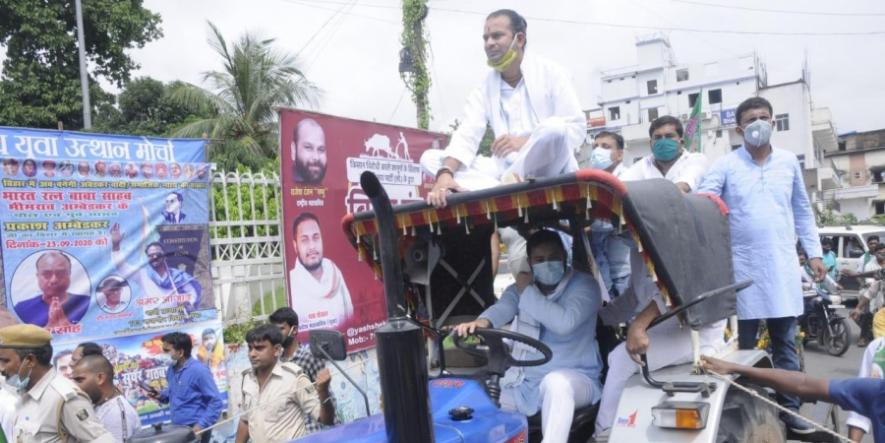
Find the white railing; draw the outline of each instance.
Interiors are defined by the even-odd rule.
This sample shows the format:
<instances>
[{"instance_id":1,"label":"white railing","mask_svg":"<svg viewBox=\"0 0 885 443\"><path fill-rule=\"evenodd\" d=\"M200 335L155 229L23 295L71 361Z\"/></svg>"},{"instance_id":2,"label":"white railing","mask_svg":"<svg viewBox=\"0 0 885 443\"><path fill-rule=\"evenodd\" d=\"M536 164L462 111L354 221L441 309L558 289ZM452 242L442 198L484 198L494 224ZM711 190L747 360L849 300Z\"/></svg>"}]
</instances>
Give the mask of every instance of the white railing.
<instances>
[{"instance_id":1,"label":"white railing","mask_svg":"<svg viewBox=\"0 0 885 443\"><path fill-rule=\"evenodd\" d=\"M212 263L213 292L226 324L243 322L252 319L263 319L277 308L287 305L284 280L285 273L280 222L281 201L280 178L276 173L223 172L218 170L212 176L212 191L210 195L210 221L209 226Z\"/></svg>"}]
</instances>

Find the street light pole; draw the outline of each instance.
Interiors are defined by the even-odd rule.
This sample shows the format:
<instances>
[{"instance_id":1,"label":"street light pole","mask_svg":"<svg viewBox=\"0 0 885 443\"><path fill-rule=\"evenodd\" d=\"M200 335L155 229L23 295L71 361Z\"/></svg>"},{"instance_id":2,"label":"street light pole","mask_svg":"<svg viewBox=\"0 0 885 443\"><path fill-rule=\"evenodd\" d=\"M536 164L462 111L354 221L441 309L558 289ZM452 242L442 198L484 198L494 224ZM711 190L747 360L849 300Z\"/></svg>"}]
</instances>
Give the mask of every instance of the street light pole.
<instances>
[{"instance_id":1,"label":"street light pole","mask_svg":"<svg viewBox=\"0 0 885 443\"><path fill-rule=\"evenodd\" d=\"M91 109L89 92L88 77L86 66L85 44L83 19L82 14L81 0L75 0L75 10L77 26L79 60L79 64L83 109L84 129L90 129L92 125L91 118Z\"/></svg>"}]
</instances>

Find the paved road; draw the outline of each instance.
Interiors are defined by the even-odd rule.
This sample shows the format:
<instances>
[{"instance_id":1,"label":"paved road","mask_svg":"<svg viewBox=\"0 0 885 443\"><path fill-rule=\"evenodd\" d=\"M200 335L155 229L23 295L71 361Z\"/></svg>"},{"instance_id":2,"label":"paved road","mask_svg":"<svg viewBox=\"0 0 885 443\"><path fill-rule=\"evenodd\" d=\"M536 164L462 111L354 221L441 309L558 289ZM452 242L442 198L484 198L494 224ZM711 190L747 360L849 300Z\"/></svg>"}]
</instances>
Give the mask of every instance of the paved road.
<instances>
[{"instance_id":1,"label":"paved road","mask_svg":"<svg viewBox=\"0 0 885 443\"><path fill-rule=\"evenodd\" d=\"M859 330L852 320L848 320L852 335L852 345L842 357L833 357L817 346L815 342L811 342L806 348L805 366L808 374L820 378L839 378L856 377L864 350L855 345ZM840 423L843 430L843 436L848 434L844 423L845 413L840 411ZM804 405L802 412L807 416L812 415L811 410L815 407L812 405ZM866 443L873 443L872 437L868 435L862 442ZM847 317L847 312L840 313Z\"/></svg>"}]
</instances>

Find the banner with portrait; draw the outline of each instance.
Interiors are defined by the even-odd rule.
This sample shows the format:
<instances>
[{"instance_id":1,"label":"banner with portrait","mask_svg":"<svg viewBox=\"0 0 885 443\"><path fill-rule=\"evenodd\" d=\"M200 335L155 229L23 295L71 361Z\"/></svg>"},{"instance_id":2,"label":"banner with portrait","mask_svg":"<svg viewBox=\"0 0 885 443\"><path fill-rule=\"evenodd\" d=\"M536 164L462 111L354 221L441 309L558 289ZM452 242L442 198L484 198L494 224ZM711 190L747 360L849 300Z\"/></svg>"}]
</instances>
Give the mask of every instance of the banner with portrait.
<instances>
[{"instance_id":1,"label":"banner with portrait","mask_svg":"<svg viewBox=\"0 0 885 443\"><path fill-rule=\"evenodd\" d=\"M0 295L5 306L22 321L47 328L55 337L54 342L77 341L133 334L217 319L209 271L209 165L205 161L205 141L110 135L0 127L0 158L4 167L0 181L0 232L3 279Z\"/></svg>"},{"instance_id":2,"label":"banner with portrait","mask_svg":"<svg viewBox=\"0 0 885 443\"><path fill-rule=\"evenodd\" d=\"M370 348L374 343L373 331L387 319L382 284L367 265L359 262L357 254L343 233L340 222L345 214L370 209L370 202L359 186L359 176L365 169L377 173L394 205L421 199L432 178L423 173L418 161L425 149L444 147L448 141L446 135L415 129L362 121L297 110L280 110L280 122L283 223L289 304L298 313L301 332L313 329L336 329L345 334L349 351Z\"/></svg>"}]
</instances>

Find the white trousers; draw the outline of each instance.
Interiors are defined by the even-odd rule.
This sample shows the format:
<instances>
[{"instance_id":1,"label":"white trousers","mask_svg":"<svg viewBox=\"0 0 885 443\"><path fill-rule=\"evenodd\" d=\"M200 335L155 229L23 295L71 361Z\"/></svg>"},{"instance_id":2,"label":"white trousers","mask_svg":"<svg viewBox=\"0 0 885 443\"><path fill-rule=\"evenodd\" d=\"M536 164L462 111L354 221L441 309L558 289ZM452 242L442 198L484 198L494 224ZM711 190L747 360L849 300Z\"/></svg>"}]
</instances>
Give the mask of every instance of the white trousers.
<instances>
[{"instance_id":1,"label":"white trousers","mask_svg":"<svg viewBox=\"0 0 885 443\"><path fill-rule=\"evenodd\" d=\"M519 152L512 153L505 158L497 157L476 156L471 165L462 165L454 174L455 181L467 190L481 190L499 185L502 178L514 175L524 179L553 176L578 170L574 153L567 143L566 124L561 118L552 117L545 120L534 129L526 143ZM447 156L444 150L430 149L423 153L420 160L421 165L428 174L435 175L443 165L443 161Z\"/></svg>"},{"instance_id":2,"label":"white trousers","mask_svg":"<svg viewBox=\"0 0 885 443\"><path fill-rule=\"evenodd\" d=\"M649 331L650 344L646 354L649 370L653 371L664 367L692 362L691 328L679 326L678 319L674 317L656 326ZM614 422L619 400L627 382L639 370L640 366L629 357L625 343L621 343L608 354L609 367L603 388L601 401L595 424L595 434L599 435L611 427ZM701 354L715 355L724 344L724 335L725 320L704 328L700 332Z\"/></svg>"},{"instance_id":3,"label":"white trousers","mask_svg":"<svg viewBox=\"0 0 885 443\"><path fill-rule=\"evenodd\" d=\"M575 409L589 405L593 397L593 381L582 373L569 369L561 369L552 371L545 376L540 383L541 401L541 408L543 443L567 443ZM511 390L503 389L501 394L500 401L502 409L513 410L517 409Z\"/></svg>"}]
</instances>

